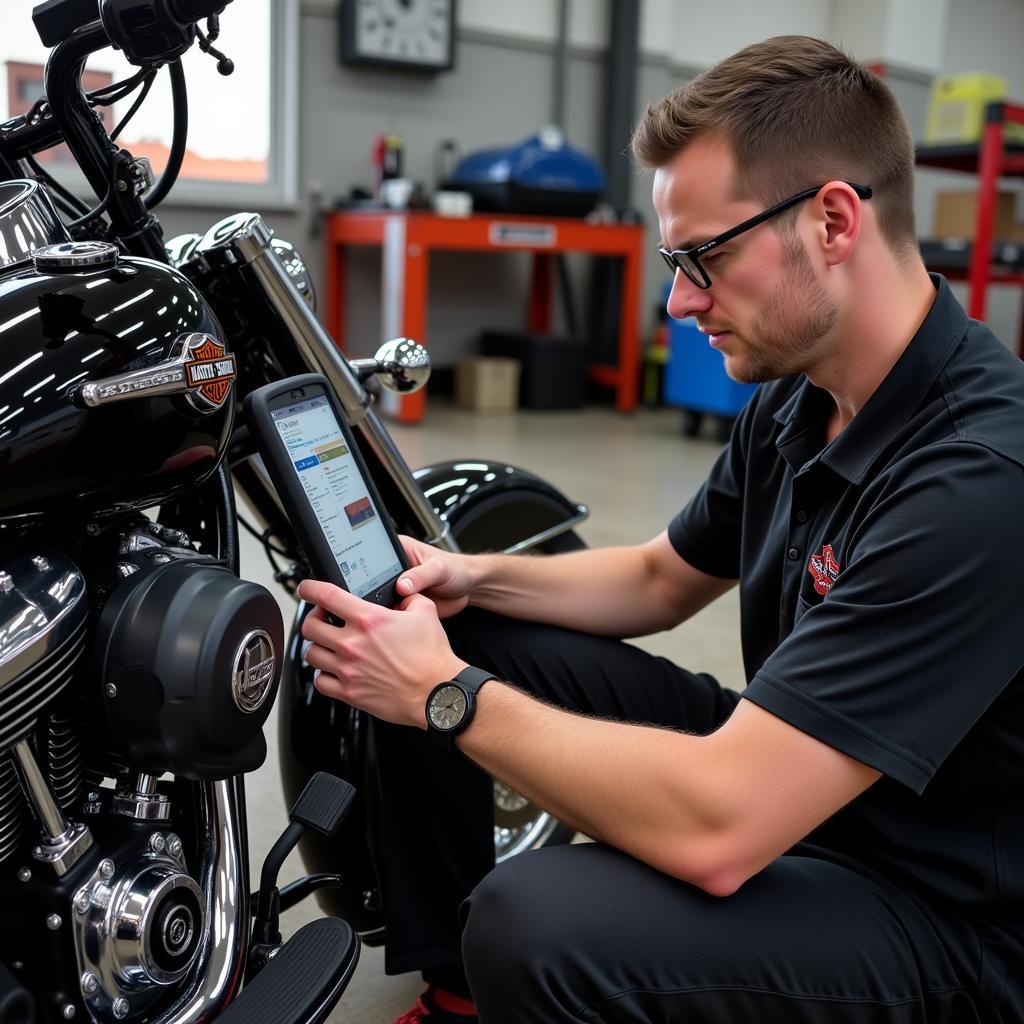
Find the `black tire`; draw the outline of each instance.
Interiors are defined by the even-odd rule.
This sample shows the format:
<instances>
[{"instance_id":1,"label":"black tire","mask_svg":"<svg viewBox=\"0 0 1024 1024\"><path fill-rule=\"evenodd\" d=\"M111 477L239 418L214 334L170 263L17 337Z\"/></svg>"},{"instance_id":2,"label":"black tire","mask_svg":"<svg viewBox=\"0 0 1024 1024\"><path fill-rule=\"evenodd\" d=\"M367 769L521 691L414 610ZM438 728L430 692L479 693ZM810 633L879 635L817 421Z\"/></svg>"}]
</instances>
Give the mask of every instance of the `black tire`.
<instances>
[{"instance_id":1,"label":"black tire","mask_svg":"<svg viewBox=\"0 0 1024 1024\"><path fill-rule=\"evenodd\" d=\"M503 551L522 539L523 532L530 534L565 520L565 508L547 494L523 489L502 492L485 499L452 526L452 531L462 550L467 553ZM527 850L569 843L575 834L573 829L556 820L524 797L495 782L495 852L498 863ZM569 530L553 537L533 549L534 553L553 555L583 549L587 544L573 531Z\"/></svg>"}]
</instances>

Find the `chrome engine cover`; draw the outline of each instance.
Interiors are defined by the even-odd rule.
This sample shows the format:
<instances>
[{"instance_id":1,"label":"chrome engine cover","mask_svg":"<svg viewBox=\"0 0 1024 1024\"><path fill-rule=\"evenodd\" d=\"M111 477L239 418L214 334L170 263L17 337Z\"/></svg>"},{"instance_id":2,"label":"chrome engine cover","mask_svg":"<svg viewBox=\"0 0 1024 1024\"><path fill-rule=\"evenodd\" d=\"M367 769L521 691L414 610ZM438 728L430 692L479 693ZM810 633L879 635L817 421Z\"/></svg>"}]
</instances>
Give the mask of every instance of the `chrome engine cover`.
<instances>
[{"instance_id":1,"label":"chrome engine cover","mask_svg":"<svg viewBox=\"0 0 1024 1024\"><path fill-rule=\"evenodd\" d=\"M73 931L83 999L95 1021L108 1021L141 1014L164 993L166 987L182 980L199 957L207 930L207 903L205 894L187 870L180 839L173 834L152 833L147 850L118 868L110 858L101 861L90 879L75 894L73 902Z\"/></svg>"}]
</instances>

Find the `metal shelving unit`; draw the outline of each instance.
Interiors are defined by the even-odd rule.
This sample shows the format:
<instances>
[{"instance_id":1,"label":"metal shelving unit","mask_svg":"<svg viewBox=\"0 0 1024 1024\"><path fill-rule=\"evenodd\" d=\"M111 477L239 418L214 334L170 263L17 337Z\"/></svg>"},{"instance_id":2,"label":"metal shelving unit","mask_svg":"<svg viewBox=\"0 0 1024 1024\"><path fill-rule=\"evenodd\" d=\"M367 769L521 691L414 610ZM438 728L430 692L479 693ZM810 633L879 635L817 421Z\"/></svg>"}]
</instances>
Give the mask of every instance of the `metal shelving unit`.
<instances>
[{"instance_id":1,"label":"metal shelving unit","mask_svg":"<svg viewBox=\"0 0 1024 1024\"><path fill-rule=\"evenodd\" d=\"M985 320L987 291L990 284L1006 284L1024 287L1024 264L994 263L1001 251L994 251L994 220L999 179L1005 177L1024 177L1024 145L1006 142L1005 129L1006 124L1024 124L1024 105L996 102L987 105L984 132L979 144L934 145L917 147L916 162L918 166L970 173L978 177L978 201L975 237L967 252L967 264L935 266L951 279L968 281L969 287L968 313L973 319ZM1017 351L1024 356L1024 314ZM1008 259L1014 255L1014 246L1004 246L1000 253ZM1024 250L1024 243L1016 248Z\"/></svg>"}]
</instances>

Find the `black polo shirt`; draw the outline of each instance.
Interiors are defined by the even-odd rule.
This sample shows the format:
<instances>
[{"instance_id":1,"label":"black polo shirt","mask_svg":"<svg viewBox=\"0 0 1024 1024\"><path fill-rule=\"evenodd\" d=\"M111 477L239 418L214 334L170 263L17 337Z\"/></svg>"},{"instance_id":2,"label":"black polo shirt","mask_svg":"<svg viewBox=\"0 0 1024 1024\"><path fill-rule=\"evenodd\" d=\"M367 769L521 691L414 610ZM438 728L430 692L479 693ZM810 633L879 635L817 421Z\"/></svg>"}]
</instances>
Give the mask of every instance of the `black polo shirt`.
<instances>
[{"instance_id":1,"label":"black polo shirt","mask_svg":"<svg viewBox=\"0 0 1024 1024\"><path fill-rule=\"evenodd\" d=\"M933 277L938 292L930 313L895 366L851 423L828 445L824 436L833 400L801 375L761 386L739 418L731 439L702 488L669 526L670 540L683 559L708 574L740 580L743 652L748 682L744 696L794 726L884 774L882 779L813 833L800 848L862 864L943 906L1024 936L1024 365L984 325L968 319L943 279Z\"/></svg>"}]
</instances>

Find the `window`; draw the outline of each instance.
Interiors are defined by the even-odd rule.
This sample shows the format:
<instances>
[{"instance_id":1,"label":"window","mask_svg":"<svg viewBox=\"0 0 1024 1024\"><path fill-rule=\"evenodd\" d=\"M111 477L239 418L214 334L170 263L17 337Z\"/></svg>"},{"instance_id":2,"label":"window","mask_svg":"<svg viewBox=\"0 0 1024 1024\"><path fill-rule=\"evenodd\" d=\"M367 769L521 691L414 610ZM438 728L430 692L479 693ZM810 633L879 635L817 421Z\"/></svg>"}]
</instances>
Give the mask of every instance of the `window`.
<instances>
[{"instance_id":1,"label":"window","mask_svg":"<svg viewBox=\"0 0 1024 1024\"><path fill-rule=\"evenodd\" d=\"M298 0L239 0L222 14L220 36L214 45L233 60L236 71L228 78L216 71L216 60L193 46L183 59L189 99L188 141L182 169L169 201L259 206L294 203L296 197ZM0 120L24 113L43 94L43 70L47 53L37 37L27 5L19 18L7 18L0 46L0 61L4 66L0 81ZM169 74L161 69L145 102L116 141L134 155L148 158L158 176L166 165L172 137ZM130 77L136 70L117 52L109 48L90 57L82 82L87 91ZM89 191L64 145L37 155L39 160L57 177L84 196ZM126 114L137 92L107 108L98 108L108 132Z\"/></svg>"}]
</instances>

